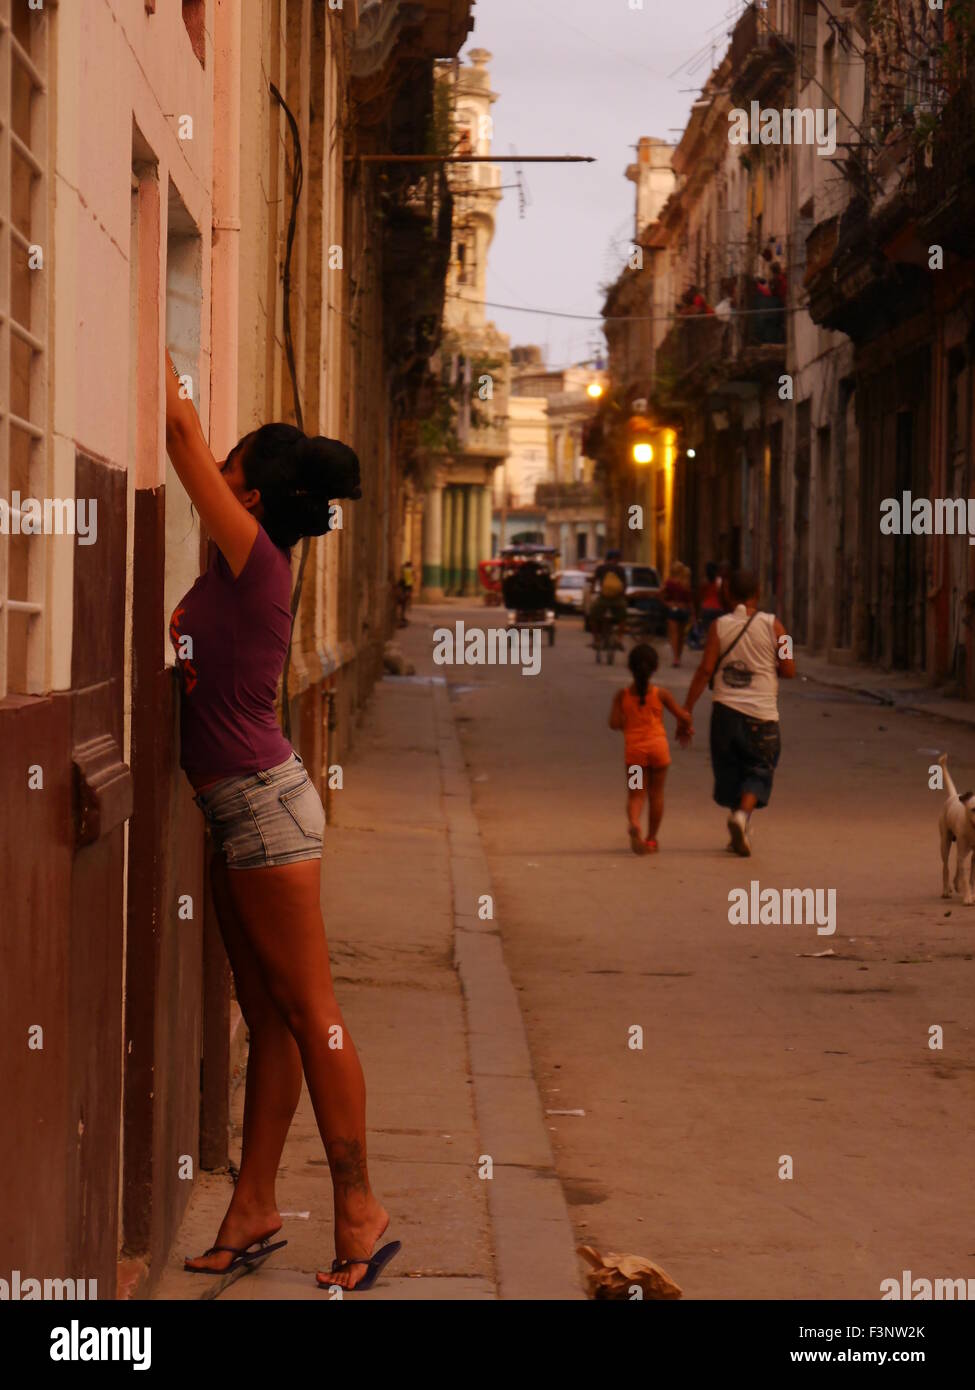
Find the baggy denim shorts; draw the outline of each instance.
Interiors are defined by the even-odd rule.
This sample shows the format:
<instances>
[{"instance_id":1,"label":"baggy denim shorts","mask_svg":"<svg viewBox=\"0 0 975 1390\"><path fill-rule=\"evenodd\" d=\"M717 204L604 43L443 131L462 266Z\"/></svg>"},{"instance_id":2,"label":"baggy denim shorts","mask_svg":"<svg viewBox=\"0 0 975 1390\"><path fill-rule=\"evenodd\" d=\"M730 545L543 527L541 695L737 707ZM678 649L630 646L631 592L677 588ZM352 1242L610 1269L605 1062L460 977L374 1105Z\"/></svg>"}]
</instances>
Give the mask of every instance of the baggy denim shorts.
<instances>
[{"instance_id":1,"label":"baggy denim shorts","mask_svg":"<svg viewBox=\"0 0 975 1390\"><path fill-rule=\"evenodd\" d=\"M718 701L713 701L710 731L710 748L714 779L713 798L718 805L731 809L737 808L744 793L751 792L756 796L756 808L766 807L771 797L774 774L781 752L780 722L755 719Z\"/></svg>"},{"instance_id":2,"label":"baggy denim shorts","mask_svg":"<svg viewBox=\"0 0 975 1390\"><path fill-rule=\"evenodd\" d=\"M273 768L222 780L196 794L194 799L204 813L214 850L224 854L229 869L245 869L283 865L322 856L325 815L320 798L299 756L293 753L287 761Z\"/></svg>"}]
</instances>

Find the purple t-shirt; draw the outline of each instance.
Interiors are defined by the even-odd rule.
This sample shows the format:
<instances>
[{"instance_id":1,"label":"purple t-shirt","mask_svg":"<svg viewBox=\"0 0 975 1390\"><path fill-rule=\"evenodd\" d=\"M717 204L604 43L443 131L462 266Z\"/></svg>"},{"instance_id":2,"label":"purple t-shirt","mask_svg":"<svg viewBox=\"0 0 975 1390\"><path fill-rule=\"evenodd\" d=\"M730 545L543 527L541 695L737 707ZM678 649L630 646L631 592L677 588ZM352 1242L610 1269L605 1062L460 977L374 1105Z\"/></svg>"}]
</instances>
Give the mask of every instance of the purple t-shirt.
<instances>
[{"instance_id":1,"label":"purple t-shirt","mask_svg":"<svg viewBox=\"0 0 975 1390\"><path fill-rule=\"evenodd\" d=\"M281 731L275 711L276 695L291 631L291 569L288 551L277 548L261 525L243 570L236 579L220 551L214 544L209 567L179 603L171 618L170 632L181 677L181 765L191 776L230 777L278 766L289 758L293 750Z\"/></svg>"}]
</instances>

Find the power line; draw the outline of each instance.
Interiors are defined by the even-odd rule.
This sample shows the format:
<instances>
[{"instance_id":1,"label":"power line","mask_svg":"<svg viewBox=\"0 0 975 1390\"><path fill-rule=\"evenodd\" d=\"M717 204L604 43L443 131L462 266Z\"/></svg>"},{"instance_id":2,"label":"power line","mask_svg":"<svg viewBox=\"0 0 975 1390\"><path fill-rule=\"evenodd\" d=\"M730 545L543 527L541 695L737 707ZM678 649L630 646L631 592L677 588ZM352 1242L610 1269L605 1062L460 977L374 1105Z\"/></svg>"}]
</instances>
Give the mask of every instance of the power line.
<instances>
[{"instance_id":1,"label":"power line","mask_svg":"<svg viewBox=\"0 0 975 1390\"><path fill-rule=\"evenodd\" d=\"M681 315L676 312L660 315L591 315L484 300L480 302L484 307L557 318L600 323L611 322L673 322L679 319L714 319L721 323L721 318L714 314ZM751 310L731 309L727 318L805 312L804 306L787 307L770 307ZM470 300L462 296L448 293L445 297L471 304Z\"/></svg>"},{"instance_id":2,"label":"power line","mask_svg":"<svg viewBox=\"0 0 975 1390\"><path fill-rule=\"evenodd\" d=\"M726 27L729 22L736 22L740 15L736 15L734 6L726 12L724 19L716 22L708 32L709 37L705 44L669 74L667 80L672 80L680 73L685 71L690 75L714 47L720 30L725 29L726 33L730 32Z\"/></svg>"}]
</instances>

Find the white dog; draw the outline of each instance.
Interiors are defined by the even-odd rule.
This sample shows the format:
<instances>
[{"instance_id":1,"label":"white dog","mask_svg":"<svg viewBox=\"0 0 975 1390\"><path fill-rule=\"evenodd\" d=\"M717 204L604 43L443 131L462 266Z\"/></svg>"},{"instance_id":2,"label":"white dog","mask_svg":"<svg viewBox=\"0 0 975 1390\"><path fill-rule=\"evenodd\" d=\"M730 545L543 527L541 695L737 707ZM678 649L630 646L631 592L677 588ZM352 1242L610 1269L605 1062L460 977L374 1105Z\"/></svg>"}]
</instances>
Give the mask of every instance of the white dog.
<instances>
[{"instance_id":1,"label":"white dog","mask_svg":"<svg viewBox=\"0 0 975 1390\"><path fill-rule=\"evenodd\" d=\"M959 797L947 768L947 755L943 754L938 760L944 771L947 797L939 822L943 871L943 898L952 897L949 873L949 856L952 843L956 843L956 858L954 884L955 890L962 895L964 904L971 905L975 902L975 821L975 793L965 792ZM966 886L964 871L966 861L970 856L971 862L969 877Z\"/></svg>"}]
</instances>

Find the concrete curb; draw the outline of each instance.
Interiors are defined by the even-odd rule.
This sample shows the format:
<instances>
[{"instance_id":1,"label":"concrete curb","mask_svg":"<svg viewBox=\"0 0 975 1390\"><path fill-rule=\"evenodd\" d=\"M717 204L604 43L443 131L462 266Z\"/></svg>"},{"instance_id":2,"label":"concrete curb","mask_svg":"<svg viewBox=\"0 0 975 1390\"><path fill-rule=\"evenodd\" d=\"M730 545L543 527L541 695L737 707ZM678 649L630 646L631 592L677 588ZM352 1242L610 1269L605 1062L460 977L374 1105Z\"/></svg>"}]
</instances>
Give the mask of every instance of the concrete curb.
<instances>
[{"instance_id":1,"label":"concrete curb","mask_svg":"<svg viewBox=\"0 0 975 1390\"><path fill-rule=\"evenodd\" d=\"M809 683L871 699L884 708L895 712L927 717L957 726L970 729L975 728L975 717L924 703L912 703L908 700L898 700L896 696L882 690L837 679L832 680L819 673L810 675L804 670L800 672Z\"/></svg>"},{"instance_id":2,"label":"concrete curb","mask_svg":"<svg viewBox=\"0 0 975 1390\"><path fill-rule=\"evenodd\" d=\"M564 1195L557 1174L530 1057L520 1005L504 959L497 922L478 917L478 899L492 893L489 869L472 807L470 787L445 683L432 686L453 891L454 957L464 996L476 1120L483 1153L493 1159L493 1176L489 1181L488 1202L494 1240L499 1297L503 1299L575 1300L584 1298L578 1256Z\"/></svg>"}]
</instances>

